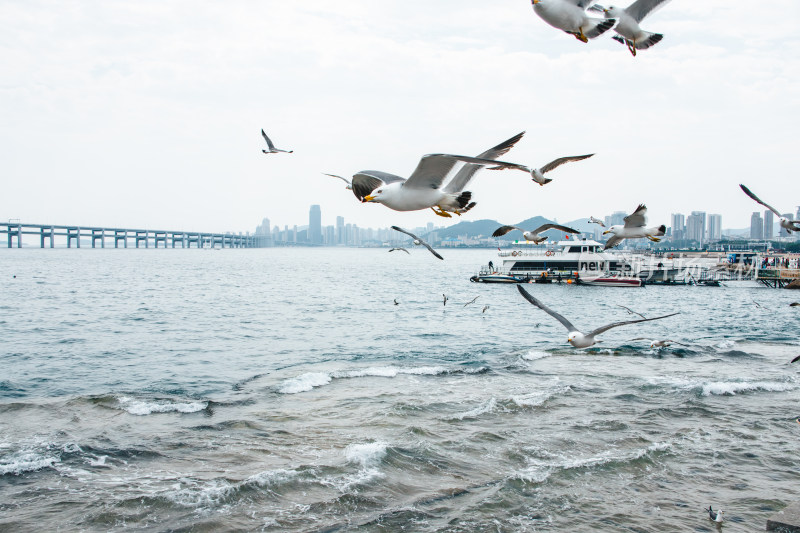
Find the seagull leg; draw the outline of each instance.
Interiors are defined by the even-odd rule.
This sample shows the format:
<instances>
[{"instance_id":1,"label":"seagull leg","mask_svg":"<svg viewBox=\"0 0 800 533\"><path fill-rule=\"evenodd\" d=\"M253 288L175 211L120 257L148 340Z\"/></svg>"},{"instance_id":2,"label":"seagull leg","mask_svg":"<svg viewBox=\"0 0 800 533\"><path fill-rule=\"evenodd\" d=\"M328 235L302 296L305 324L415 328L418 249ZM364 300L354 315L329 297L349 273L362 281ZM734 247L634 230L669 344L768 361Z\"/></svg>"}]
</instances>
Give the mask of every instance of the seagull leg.
<instances>
[{"instance_id":1,"label":"seagull leg","mask_svg":"<svg viewBox=\"0 0 800 533\"><path fill-rule=\"evenodd\" d=\"M452 216L448 213L444 211L441 207L441 206L430 207L434 213L439 216L447 218L451 218ZM438 212L437 210L436 208L438 208Z\"/></svg>"},{"instance_id":2,"label":"seagull leg","mask_svg":"<svg viewBox=\"0 0 800 533\"><path fill-rule=\"evenodd\" d=\"M648 235L647 238L653 242L660 242L661 240L661 239L651 236Z\"/></svg>"},{"instance_id":3,"label":"seagull leg","mask_svg":"<svg viewBox=\"0 0 800 533\"><path fill-rule=\"evenodd\" d=\"M636 56L635 40L633 41L627 40L626 43L629 50L634 57Z\"/></svg>"},{"instance_id":4,"label":"seagull leg","mask_svg":"<svg viewBox=\"0 0 800 533\"><path fill-rule=\"evenodd\" d=\"M588 43L588 39L584 34L582 28L580 26L578 35L576 35L576 38L581 41L585 43Z\"/></svg>"}]
</instances>

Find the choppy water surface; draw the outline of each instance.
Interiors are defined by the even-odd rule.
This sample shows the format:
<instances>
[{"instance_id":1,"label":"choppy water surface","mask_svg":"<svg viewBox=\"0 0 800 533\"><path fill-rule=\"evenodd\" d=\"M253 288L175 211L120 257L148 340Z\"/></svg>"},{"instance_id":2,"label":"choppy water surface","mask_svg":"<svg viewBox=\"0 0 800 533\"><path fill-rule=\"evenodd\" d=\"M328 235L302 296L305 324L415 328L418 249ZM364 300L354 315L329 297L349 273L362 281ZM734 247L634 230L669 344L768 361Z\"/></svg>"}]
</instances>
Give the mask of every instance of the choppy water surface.
<instances>
[{"instance_id":1,"label":"choppy water surface","mask_svg":"<svg viewBox=\"0 0 800 533\"><path fill-rule=\"evenodd\" d=\"M617 303L649 316L681 310L679 317L607 331L600 345L584 352L569 347L563 326L522 299L513 286L471 284L467 278L494 255L491 251L444 251L444 263L417 249L409 255L369 249L152 250L0 250L0 530L157 530L384 531L716 531L702 509L710 504L726 510L725 531L763 530L767 517L800 497L798 454L800 401L799 364L787 364L797 354L800 311L787 305L800 297L796 292L761 288L649 287L642 289L528 285L531 292L586 329L630 317ZM689 345L655 349L635 337L669 338Z\"/></svg>"}]
</instances>

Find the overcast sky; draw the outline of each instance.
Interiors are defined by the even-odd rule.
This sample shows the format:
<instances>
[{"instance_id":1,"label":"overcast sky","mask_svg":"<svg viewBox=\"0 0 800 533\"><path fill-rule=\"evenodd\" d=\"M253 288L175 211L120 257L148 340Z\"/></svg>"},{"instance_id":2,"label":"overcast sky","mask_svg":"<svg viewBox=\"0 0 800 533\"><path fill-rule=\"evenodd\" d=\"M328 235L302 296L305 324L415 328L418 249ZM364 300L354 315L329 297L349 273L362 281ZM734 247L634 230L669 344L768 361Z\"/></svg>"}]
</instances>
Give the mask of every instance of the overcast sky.
<instances>
[{"instance_id":1,"label":"overcast sky","mask_svg":"<svg viewBox=\"0 0 800 533\"><path fill-rule=\"evenodd\" d=\"M565 221L648 205L650 224L670 223L669 214L697 210L722 214L724 227L746 227L757 206L737 188L741 182L783 212L795 212L800 202L800 133L800 48L797 0L742 2L675 0L643 21L643 28L665 34L664 41L634 58L607 34L586 44L545 24L531 9L530 0L331 0L70 2L27 0L2 0L0 12L0 220L19 217L23 222L214 231L252 231L264 216L277 225L307 224L309 205L321 204L323 225L334 224L336 214L363 227L453 223L428 212L399 213L377 204L360 204L341 182L320 173L352 174L368 168L409 176L422 154L439 152L475 155L523 130L528 133L504 159L539 166L559 156L596 152L594 158L564 166L549 174L555 181L541 188L521 172L481 172L469 186L478 205L461 219L493 218L508 224L538 215ZM262 126L279 147L296 150L293 154L263 155Z\"/></svg>"}]
</instances>

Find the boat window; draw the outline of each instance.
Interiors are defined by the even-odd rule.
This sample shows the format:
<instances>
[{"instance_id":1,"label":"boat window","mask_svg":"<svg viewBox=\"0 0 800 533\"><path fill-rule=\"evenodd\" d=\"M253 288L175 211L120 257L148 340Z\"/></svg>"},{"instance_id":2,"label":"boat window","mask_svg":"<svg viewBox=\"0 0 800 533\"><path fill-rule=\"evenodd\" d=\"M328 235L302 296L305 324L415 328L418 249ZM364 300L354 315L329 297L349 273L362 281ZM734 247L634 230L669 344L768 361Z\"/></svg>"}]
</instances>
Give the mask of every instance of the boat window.
<instances>
[{"instance_id":1,"label":"boat window","mask_svg":"<svg viewBox=\"0 0 800 533\"><path fill-rule=\"evenodd\" d=\"M581 251L581 247L579 246L571 246L568 251L570 253L580 253Z\"/></svg>"}]
</instances>

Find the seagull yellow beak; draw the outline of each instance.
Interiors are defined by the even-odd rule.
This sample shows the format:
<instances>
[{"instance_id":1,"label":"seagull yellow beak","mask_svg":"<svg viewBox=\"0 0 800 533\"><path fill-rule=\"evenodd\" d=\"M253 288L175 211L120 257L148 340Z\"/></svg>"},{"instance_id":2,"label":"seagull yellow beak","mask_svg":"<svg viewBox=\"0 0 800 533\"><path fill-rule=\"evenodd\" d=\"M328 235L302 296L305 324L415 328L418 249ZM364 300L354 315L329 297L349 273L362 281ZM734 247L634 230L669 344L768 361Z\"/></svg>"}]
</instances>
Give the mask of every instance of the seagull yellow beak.
<instances>
[{"instance_id":1,"label":"seagull yellow beak","mask_svg":"<svg viewBox=\"0 0 800 533\"><path fill-rule=\"evenodd\" d=\"M609 233L610 231L611 230L607 230L603 232L603 235L605 235Z\"/></svg>"},{"instance_id":2,"label":"seagull yellow beak","mask_svg":"<svg viewBox=\"0 0 800 533\"><path fill-rule=\"evenodd\" d=\"M370 195L368 195L364 197L364 201L369 202L373 201L374 199L374 197Z\"/></svg>"}]
</instances>

